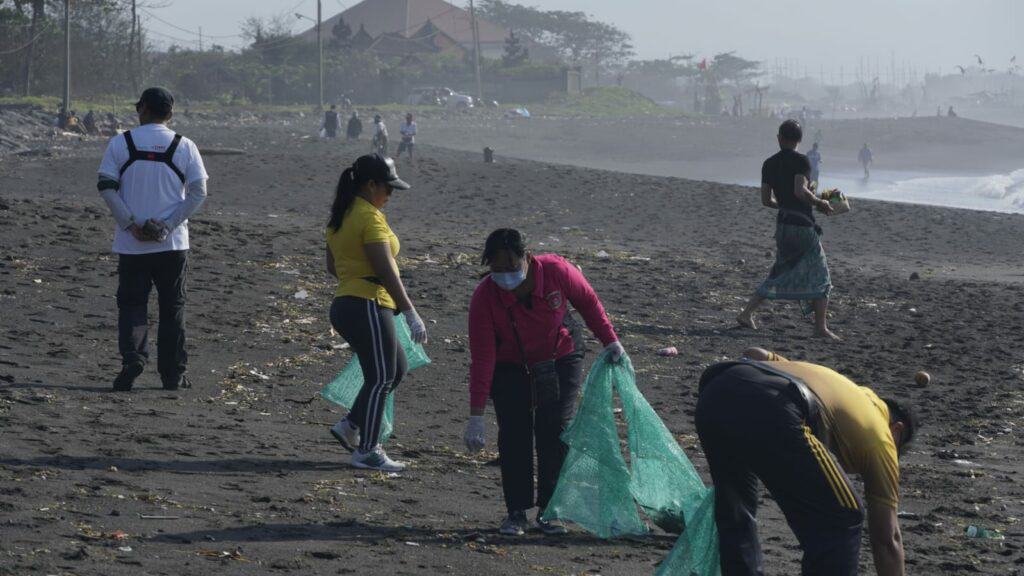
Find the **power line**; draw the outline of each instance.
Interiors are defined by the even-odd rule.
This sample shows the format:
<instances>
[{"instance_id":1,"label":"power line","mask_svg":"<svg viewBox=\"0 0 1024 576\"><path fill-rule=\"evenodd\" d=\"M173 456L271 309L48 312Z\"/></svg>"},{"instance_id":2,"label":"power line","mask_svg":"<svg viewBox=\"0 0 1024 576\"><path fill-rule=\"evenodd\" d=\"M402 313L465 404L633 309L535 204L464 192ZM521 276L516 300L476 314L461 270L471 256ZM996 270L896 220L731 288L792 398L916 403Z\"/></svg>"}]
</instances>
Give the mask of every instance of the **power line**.
<instances>
[{"instance_id":1,"label":"power line","mask_svg":"<svg viewBox=\"0 0 1024 576\"><path fill-rule=\"evenodd\" d=\"M194 30L190 30L177 25L162 18L156 15L152 12L143 8L142 10L145 14L154 19L177 30L196 36L200 35ZM238 38L243 36L242 34L214 35L203 34L203 38L217 39Z\"/></svg>"}]
</instances>

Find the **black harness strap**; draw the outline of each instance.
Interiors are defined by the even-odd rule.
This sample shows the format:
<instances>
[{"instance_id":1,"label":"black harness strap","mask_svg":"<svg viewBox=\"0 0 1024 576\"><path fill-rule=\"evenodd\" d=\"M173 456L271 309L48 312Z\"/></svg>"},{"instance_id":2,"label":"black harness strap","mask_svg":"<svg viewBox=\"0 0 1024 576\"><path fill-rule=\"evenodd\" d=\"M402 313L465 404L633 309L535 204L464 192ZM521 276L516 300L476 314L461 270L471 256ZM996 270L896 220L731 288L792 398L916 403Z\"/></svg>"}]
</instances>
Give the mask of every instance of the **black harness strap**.
<instances>
[{"instance_id":1,"label":"black harness strap","mask_svg":"<svg viewBox=\"0 0 1024 576\"><path fill-rule=\"evenodd\" d=\"M128 168L136 161L150 161L164 163L176 174L183 184L185 183L185 176L182 172L173 162L173 156L182 138L181 134L176 134L168 148L163 152L147 152L139 151L136 146L129 130L123 133L128 151L129 155L129 159L120 169L120 175L123 175Z\"/></svg>"}]
</instances>

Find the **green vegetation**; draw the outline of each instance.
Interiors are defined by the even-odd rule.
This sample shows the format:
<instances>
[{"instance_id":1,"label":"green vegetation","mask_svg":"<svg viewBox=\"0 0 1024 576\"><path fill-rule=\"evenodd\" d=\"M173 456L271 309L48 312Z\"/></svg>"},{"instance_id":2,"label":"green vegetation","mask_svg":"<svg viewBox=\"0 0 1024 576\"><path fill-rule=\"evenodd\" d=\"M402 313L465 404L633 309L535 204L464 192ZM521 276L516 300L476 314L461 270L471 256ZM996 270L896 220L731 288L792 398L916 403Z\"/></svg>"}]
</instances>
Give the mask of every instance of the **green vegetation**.
<instances>
[{"instance_id":1,"label":"green vegetation","mask_svg":"<svg viewBox=\"0 0 1024 576\"><path fill-rule=\"evenodd\" d=\"M659 105L647 97L622 87L601 87L588 89L580 94L563 94L553 95L545 105L539 107L531 107L531 111L536 108L536 113L551 115L602 117L606 118L615 117L658 116L678 116L678 112Z\"/></svg>"}]
</instances>

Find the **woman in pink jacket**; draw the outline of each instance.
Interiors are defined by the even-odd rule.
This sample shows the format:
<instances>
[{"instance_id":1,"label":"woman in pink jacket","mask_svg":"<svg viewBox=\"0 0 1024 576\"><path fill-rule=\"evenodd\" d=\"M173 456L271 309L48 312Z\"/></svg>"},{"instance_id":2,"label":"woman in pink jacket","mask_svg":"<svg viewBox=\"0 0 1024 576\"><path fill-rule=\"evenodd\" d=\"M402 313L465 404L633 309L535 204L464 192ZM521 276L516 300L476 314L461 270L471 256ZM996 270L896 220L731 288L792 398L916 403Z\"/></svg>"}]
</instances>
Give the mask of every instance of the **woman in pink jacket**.
<instances>
[{"instance_id":1,"label":"woman in pink jacket","mask_svg":"<svg viewBox=\"0 0 1024 576\"><path fill-rule=\"evenodd\" d=\"M568 309L571 303L615 362L623 355L622 347L597 295L578 269L558 255L533 255L527 251L523 235L514 229L498 229L488 237L481 262L490 268L490 274L480 282L472 298L469 313L469 334L471 354L470 383L470 417L464 437L468 450L479 451L485 444L484 410L489 397L493 400L498 426L498 447L504 497L508 513L499 531L507 535L521 535L532 526L525 512L537 505L537 525L547 534L565 534L566 528L559 522L542 522L540 518L553 492L567 449L559 437L573 417L582 377L584 348L581 330ZM537 469L536 499L534 483L534 445L536 445Z\"/></svg>"}]
</instances>

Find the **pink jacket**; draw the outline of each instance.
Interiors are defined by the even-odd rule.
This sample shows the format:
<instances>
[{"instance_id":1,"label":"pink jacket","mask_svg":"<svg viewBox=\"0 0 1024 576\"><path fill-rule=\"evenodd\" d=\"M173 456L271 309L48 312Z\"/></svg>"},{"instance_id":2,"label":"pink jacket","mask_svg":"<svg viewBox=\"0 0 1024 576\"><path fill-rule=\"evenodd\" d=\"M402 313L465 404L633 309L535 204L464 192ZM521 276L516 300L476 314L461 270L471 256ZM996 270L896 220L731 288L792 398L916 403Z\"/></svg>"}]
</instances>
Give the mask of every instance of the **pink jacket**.
<instances>
[{"instance_id":1,"label":"pink jacket","mask_svg":"<svg viewBox=\"0 0 1024 576\"><path fill-rule=\"evenodd\" d=\"M522 364L522 355L518 347L509 316L509 309L515 319L529 364L563 357L571 353L574 347L571 336L563 324L569 302L580 313L589 328L605 347L618 339L598 297L582 273L558 254L534 256L531 266L536 284L531 297L531 307L520 304L513 293L499 288L488 276L481 281L472 297L469 313L469 335L471 356L470 379L470 405L474 408L484 408L489 397L496 363L509 363Z\"/></svg>"}]
</instances>

